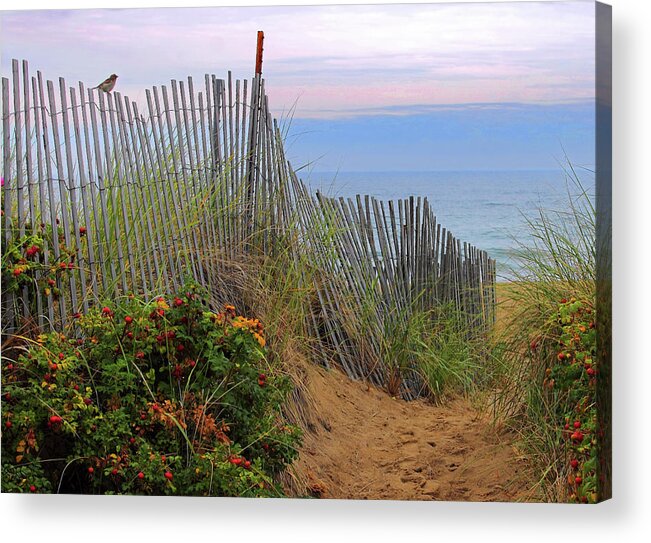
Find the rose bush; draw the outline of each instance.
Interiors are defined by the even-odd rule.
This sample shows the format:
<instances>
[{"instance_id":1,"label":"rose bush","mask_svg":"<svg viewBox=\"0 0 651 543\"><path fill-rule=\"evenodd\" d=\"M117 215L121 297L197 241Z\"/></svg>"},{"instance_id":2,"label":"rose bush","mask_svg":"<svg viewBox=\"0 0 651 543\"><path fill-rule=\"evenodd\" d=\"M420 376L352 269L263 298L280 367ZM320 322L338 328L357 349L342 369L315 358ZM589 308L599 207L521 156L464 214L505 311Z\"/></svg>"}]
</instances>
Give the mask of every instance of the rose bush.
<instances>
[{"instance_id":1,"label":"rose bush","mask_svg":"<svg viewBox=\"0 0 651 543\"><path fill-rule=\"evenodd\" d=\"M294 460L300 437L298 428L284 423L278 412L292 386L288 378L266 364L264 330L260 322L237 315L233 306L226 306L220 314L208 311L204 293L193 284L171 298L158 297L148 302L132 296L118 303L106 303L84 316L77 315L67 334L42 334L19 359L3 364L2 427L2 490L6 492L54 492L218 496L277 496L282 494L273 477Z\"/></svg>"},{"instance_id":2,"label":"rose bush","mask_svg":"<svg viewBox=\"0 0 651 543\"><path fill-rule=\"evenodd\" d=\"M564 298L559 302L557 317L558 335L549 347L547 359L550 360L543 384L551 398L550 405L556 405L556 417L559 440L565 447L567 482L569 501L594 504L597 500L597 476L596 471L598 438L596 392L597 379L595 313L591 303L573 298L568 299Z\"/></svg>"}]
</instances>

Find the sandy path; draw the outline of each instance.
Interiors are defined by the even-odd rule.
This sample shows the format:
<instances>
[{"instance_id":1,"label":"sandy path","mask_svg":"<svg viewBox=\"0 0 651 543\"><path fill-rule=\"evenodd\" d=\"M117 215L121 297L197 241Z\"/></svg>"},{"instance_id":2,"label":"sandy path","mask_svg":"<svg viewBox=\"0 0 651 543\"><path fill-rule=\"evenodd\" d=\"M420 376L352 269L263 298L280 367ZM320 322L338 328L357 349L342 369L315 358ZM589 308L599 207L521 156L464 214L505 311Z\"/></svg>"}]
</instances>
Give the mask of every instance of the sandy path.
<instances>
[{"instance_id":1,"label":"sandy path","mask_svg":"<svg viewBox=\"0 0 651 543\"><path fill-rule=\"evenodd\" d=\"M320 419L313 432L307 435L296 467L297 473L306 479L313 494L325 498L358 499L495 501L511 501L525 498L523 490L529 486L523 482L524 466L510 443L510 436L498 433L487 423L477 417L477 413L466 399L457 399L442 407L420 402L406 402L389 397L386 393L364 384L350 381L342 373L314 368L310 376Z\"/></svg>"}]
</instances>

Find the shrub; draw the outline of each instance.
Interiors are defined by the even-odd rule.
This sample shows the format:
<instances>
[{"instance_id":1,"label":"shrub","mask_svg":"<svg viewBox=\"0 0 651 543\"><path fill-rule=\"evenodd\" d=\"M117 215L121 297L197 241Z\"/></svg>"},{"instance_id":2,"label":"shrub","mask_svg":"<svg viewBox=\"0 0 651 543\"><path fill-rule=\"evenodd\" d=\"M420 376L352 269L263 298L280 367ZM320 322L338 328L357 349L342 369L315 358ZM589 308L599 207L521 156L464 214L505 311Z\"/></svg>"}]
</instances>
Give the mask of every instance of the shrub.
<instances>
[{"instance_id":1,"label":"shrub","mask_svg":"<svg viewBox=\"0 0 651 543\"><path fill-rule=\"evenodd\" d=\"M76 321L67 334L53 333L39 336L26 353L3 367L3 388L2 491L28 493L33 485L40 492L107 493L161 495L277 496L282 493L274 477L296 458L300 434L297 428L283 423L278 411L291 389L289 379L269 366L265 358L264 330L260 322L236 314L234 306L226 306L220 314L207 310L203 293L193 284L171 299L159 297L147 303L133 296L118 304L107 303L84 316L75 315Z\"/></svg>"},{"instance_id":2,"label":"shrub","mask_svg":"<svg viewBox=\"0 0 651 543\"><path fill-rule=\"evenodd\" d=\"M556 421L563 437L558 442L565 442L567 459L565 465L565 472L567 478L569 501L592 503L597 502L597 478L596 473L597 451L597 438L596 383L597 379L595 314L590 302L583 302L572 299L562 300L559 306L558 317L559 334L556 344L556 357L546 357L553 362L546 368L546 377L542 384L548 388L556 406Z\"/></svg>"}]
</instances>

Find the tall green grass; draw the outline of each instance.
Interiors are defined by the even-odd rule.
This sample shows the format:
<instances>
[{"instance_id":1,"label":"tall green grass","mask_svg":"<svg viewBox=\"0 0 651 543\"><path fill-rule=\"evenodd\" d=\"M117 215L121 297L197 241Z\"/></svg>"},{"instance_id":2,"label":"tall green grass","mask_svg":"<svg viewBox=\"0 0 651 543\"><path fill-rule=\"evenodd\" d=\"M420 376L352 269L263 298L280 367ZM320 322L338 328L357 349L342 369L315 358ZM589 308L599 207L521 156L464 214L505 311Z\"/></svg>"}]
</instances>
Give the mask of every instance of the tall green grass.
<instances>
[{"instance_id":1,"label":"tall green grass","mask_svg":"<svg viewBox=\"0 0 651 543\"><path fill-rule=\"evenodd\" d=\"M386 355L404 376L412 372L418 376L422 384L422 392L438 403L452 394L472 392L480 383L478 376L485 362L485 349L482 349L487 338L481 334L468 335L464 316L450 303L427 311L417 310L396 321L394 328L387 336L384 346Z\"/></svg>"},{"instance_id":2,"label":"tall green grass","mask_svg":"<svg viewBox=\"0 0 651 543\"><path fill-rule=\"evenodd\" d=\"M490 368L495 386L491 399L493 413L497 421L505 423L517 433L537 481L536 494L545 501L566 501L567 482L566 450L555 419L559 406L566 398L546 393L543 385L547 371L557 351L546 351L541 346L552 345L558 340L559 328L557 319L559 303L563 298L576 298L594 308L596 287L595 216L593 197L586 188L576 170L569 166L567 170L567 188L564 208L552 210L539 209L537 217L526 219L530 239L526 242L520 241L514 253L513 282L500 286L502 298L498 312L502 314L499 331L494 339L494 354ZM538 348L532 349L532 341Z\"/></svg>"}]
</instances>

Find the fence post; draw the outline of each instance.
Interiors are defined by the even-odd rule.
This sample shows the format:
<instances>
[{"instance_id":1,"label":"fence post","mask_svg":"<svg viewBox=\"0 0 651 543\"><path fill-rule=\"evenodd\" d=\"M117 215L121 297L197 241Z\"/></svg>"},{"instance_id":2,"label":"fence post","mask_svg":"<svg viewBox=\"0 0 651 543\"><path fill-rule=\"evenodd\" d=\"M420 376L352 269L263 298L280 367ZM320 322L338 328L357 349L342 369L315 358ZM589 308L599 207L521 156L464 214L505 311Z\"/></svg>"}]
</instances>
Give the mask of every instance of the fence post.
<instances>
[{"instance_id":1,"label":"fence post","mask_svg":"<svg viewBox=\"0 0 651 543\"><path fill-rule=\"evenodd\" d=\"M264 31L258 31L257 36L256 64L255 71L255 75L261 75L262 73L263 51Z\"/></svg>"}]
</instances>

